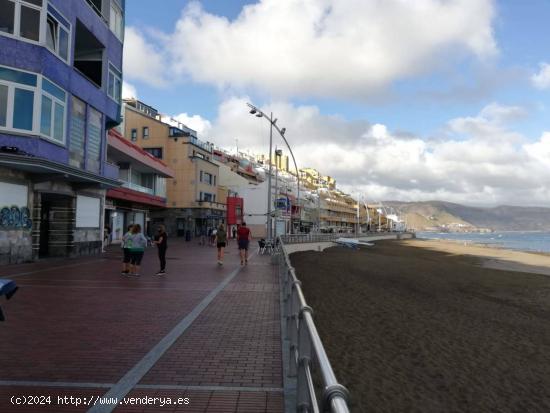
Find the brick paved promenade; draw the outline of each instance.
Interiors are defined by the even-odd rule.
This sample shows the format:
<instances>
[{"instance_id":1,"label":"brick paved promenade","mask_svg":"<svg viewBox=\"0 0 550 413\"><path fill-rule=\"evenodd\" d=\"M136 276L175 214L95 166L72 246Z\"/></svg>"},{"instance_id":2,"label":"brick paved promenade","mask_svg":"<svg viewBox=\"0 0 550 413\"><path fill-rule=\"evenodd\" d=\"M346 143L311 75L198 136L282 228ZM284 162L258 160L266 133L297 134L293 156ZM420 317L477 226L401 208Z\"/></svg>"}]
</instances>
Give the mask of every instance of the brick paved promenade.
<instances>
[{"instance_id":1,"label":"brick paved promenade","mask_svg":"<svg viewBox=\"0 0 550 413\"><path fill-rule=\"evenodd\" d=\"M82 402L98 397L171 397L174 403L180 398L189 398L189 404L160 406L160 399L153 405L118 405L115 412L283 412L283 405L279 294L278 279L268 257L253 255L247 267L240 268L235 242L229 247L224 267L217 267L215 248L173 241L168 251L168 274L163 277L154 276L158 263L154 248L147 250L139 279L120 275L120 251L115 246L102 256L65 260L51 260L1 268L0 278L13 278L21 288L11 301L1 300L8 321L0 324L0 412L86 412L89 406L59 405L57 396L80 397ZM51 395L50 406L15 406L10 403L10 396Z\"/></svg>"}]
</instances>

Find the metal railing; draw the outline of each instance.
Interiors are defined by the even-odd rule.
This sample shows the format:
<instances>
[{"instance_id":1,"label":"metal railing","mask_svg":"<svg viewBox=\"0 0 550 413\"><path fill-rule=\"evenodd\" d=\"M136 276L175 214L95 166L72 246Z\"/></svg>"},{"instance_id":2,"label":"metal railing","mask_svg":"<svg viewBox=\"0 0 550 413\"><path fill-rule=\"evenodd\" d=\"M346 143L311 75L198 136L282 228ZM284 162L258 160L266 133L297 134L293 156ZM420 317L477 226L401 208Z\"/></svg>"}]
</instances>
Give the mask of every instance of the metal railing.
<instances>
[{"instance_id":1,"label":"metal railing","mask_svg":"<svg viewBox=\"0 0 550 413\"><path fill-rule=\"evenodd\" d=\"M279 263L279 274L282 285L283 302L282 307L285 324L284 332L285 338L289 340L290 352L288 371L288 376L297 378L296 395L296 412L307 413L318 413L322 412L341 413L349 413L349 391L337 381L329 360L320 338L313 320L313 310L307 304L302 291L301 284L296 275L284 246L284 239L294 235L279 237L278 243ZM313 374L314 367L319 376L320 386L316 386ZM318 237L330 237L336 234L326 234L314 236Z\"/></svg>"},{"instance_id":2,"label":"metal railing","mask_svg":"<svg viewBox=\"0 0 550 413\"><path fill-rule=\"evenodd\" d=\"M356 237L353 233L311 233L307 234L289 234L281 236L282 241L286 244L308 243L325 242L329 242L339 238L345 238ZM368 234L361 234L361 236L365 236Z\"/></svg>"}]
</instances>

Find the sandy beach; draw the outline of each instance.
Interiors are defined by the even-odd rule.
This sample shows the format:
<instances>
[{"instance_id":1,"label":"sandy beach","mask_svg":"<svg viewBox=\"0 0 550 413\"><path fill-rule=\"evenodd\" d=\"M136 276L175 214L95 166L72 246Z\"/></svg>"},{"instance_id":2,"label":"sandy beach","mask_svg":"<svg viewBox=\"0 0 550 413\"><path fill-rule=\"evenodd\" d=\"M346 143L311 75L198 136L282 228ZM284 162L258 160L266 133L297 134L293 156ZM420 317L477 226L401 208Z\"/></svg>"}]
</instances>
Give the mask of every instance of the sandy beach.
<instances>
[{"instance_id":1,"label":"sandy beach","mask_svg":"<svg viewBox=\"0 0 550 413\"><path fill-rule=\"evenodd\" d=\"M414 239L412 240L404 241L403 244L415 247L420 247L448 253L454 255L460 255L480 258L479 263L485 267L512 271L527 272L550 275L550 255L541 253L527 252L499 248L478 244L446 240L430 240Z\"/></svg>"},{"instance_id":2,"label":"sandy beach","mask_svg":"<svg viewBox=\"0 0 550 413\"><path fill-rule=\"evenodd\" d=\"M550 412L550 277L538 273L550 270L550 257L541 255L450 242L412 240L376 242L375 246L357 251L337 247L321 252L303 252L292 254L291 259L302 282L308 303L314 308L315 320L338 378L353 393L352 411L361 412Z\"/></svg>"}]
</instances>

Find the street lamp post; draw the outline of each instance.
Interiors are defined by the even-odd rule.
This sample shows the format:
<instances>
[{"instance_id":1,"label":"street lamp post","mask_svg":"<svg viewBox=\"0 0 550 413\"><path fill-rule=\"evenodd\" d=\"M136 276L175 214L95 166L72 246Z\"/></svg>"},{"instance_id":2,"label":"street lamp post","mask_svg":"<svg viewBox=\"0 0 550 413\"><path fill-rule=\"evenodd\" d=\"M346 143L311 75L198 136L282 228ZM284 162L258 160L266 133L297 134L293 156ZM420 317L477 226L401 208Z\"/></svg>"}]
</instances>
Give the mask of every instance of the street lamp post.
<instances>
[{"instance_id":1,"label":"street lamp post","mask_svg":"<svg viewBox=\"0 0 550 413\"><path fill-rule=\"evenodd\" d=\"M284 135L286 131L286 128L280 128L276 125L277 119L273 119L273 114L271 113L269 117L257 107L249 103L246 104L250 109L249 113L261 118L262 117L270 122L270 130L269 161L268 192L268 238L271 239L272 237L271 200L271 186L272 164L272 132L274 127L285 143L292 157L296 172L297 182L297 204L299 209L300 201L300 176L294 154L289 144ZM299 223L299 227L301 227L301 217L300 215ZM292 210L291 212L291 223L292 221Z\"/></svg>"}]
</instances>

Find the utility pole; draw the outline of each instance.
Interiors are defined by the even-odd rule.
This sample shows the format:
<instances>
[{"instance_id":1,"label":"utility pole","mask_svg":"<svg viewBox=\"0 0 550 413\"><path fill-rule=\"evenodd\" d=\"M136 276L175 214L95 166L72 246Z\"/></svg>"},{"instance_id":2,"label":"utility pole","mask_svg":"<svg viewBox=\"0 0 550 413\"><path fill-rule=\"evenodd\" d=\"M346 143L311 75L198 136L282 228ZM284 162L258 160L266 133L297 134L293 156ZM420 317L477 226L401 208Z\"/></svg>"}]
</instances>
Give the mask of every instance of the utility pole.
<instances>
[{"instance_id":1,"label":"utility pole","mask_svg":"<svg viewBox=\"0 0 550 413\"><path fill-rule=\"evenodd\" d=\"M271 240L272 238L272 195L271 191L272 189L271 185L272 177L272 143L273 121L273 114L271 111L270 118L270 132L269 155L269 164L268 187L268 213L267 226L268 226L267 230L268 239Z\"/></svg>"}]
</instances>

